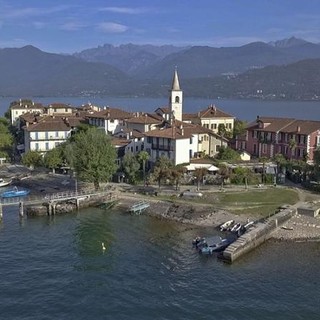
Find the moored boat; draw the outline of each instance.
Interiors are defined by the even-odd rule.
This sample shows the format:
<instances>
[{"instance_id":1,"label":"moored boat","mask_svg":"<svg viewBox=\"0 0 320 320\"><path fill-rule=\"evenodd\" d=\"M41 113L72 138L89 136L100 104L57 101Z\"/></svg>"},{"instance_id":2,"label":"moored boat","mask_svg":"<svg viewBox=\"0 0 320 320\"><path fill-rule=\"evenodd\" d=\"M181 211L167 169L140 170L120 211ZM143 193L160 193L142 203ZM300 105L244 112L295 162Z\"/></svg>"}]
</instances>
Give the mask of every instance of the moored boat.
<instances>
[{"instance_id":1,"label":"moored boat","mask_svg":"<svg viewBox=\"0 0 320 320\"><path fill-rule=\"evenodd\" d=\"M236 223L231 229L230 231L234 233L236 233L240 230L242 226L241 223Z\"/></svg>"},{"instance_id":2,"label":"moored boat","mask_svg":"<svg viewBox=\"0 0 320 320\"><path fill-rule=\"evenodd\" d=\"M0 187L4 187L10 185L12 181L13 180L5 181L4 179L0 178Z\"/></svg>"},{"instance_id":3,"label":"moored boat","mask_svg":"<svg viewBox=\"0 0 320 320\"><path fill-rule=\"evenodd\" d=\"M220 238L220 241L212 245L205 247L202 248L201 251L202 254L210 255L214 253L215 252L220 252L227 248L234 240L232 239L227 238L223 239Z\"/></svg>"},{"instance_id":4,"label":"moored boat","mask_svg":"<svg viewBox=\"0 0 320 320\"><path fill-rule=\"evenodd\" d=\"M220 230L223 231L227 231L235 222L234 220L231 220L227 221L220 226Z\"/></svg>"},{"instance_id":5,"label":"moored boat","mask_svg":"<svg viewBox=\"0 0 320 320\"><path fill-rule=\"evenodd\" d=\"M6 198L21 197L28 195L30 192L30 190L24 189L19 190L17 189L19 188L15 187L11 190L9 190L2 193L1 196L2 198Z\"/></svg>"}]
</instances>

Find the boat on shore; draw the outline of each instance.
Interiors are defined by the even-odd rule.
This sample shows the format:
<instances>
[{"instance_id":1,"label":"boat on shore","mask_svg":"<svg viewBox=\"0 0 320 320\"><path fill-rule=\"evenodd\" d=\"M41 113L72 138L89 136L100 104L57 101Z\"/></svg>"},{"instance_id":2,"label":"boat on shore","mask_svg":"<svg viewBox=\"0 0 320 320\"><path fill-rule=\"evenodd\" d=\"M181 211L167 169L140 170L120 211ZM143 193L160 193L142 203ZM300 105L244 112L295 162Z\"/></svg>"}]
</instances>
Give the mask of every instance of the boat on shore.
<instances>
[{"instance_id":1,"label":"boat on shore","mask_svg":"<svg viewBox=\"0 0 320 320\"><path fill-rule=\"evenodd\" d=\"M28 195L30 192L30 190L24 189L19 190L17 187L15 187L11 190L9 190L2 193L1 196L2 198L6 198L21 197Z\"/></svg>"},{"instance_id":2,"label":"boat on shore","mask_svg":"<svg viewBox=\"0 0 320 320\"><path fill-rule=\"evenodd\" d=\"M230 231L234 233L236 233L240 230L242 226L241 223L236 223L231 229Z\"/></svg>"},{"instance_id":3,"label":"boat on shore","mask_svg":"<svg viewBox=\"0 0 320 320\"><path fill-rule=\"evenodd\" d=\"M227 231L235 222L234 220L230 220L225 222L221 225L220 226L220 231Z\"/></svg>"},{"instance_id":4,"label":"boat on shore","mask_svg":"<svg viewBox=\"0 0 320 320\"><path fill-rule=\"evenodd\" d=\"M4 187L10 185L12 181L13 180L5 181L4 179L0 178L0 187Z\"/></svg>"}]
</instances>

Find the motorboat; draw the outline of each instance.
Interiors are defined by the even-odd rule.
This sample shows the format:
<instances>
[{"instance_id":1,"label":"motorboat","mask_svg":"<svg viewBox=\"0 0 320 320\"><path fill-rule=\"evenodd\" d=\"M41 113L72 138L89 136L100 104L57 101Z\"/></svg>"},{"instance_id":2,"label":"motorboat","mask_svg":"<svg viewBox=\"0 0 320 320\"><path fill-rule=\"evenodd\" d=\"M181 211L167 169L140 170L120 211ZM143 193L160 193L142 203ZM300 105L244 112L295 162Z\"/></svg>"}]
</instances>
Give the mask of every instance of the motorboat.
<instances>
[{"instance_id":1,"label":"motorboat","mask_svg":"<svg viewBox=\"0 0 320 320\"><path fill-rule=\"evenodd\" d=\"M211 255L215 252L220 252L227 248L234 240L229 238L221 239L220 237L220 241L212 245L201 248L201 252L202 254Z\"/></svg>"},{"instance_id":2,"label":"motorboat","mask_svg":"<svg viewBox=\"0 0 320 320\"><path fill-rule=\"evenodd\" d=\"M2 193L1 196L2 198L6 198L21 197L28 195L30 192L30 190L24 189L19 190L17 187L15 187L11 190L9 190Z\"/></svg>"},{"instance_id":3,"label":"motorboat","mask_svg":"<svg viewBox=\"0 0 320 320\"><path fill-rule=\"evenodd\" d=\"M227 231L235 222L234 220L230 220L225 222L221 225L220 226L220 231Z\"/></svg>"},{"instance_id":4,"label":"motorboat","mask_svg":"<svg viewBox=\"0 0 320 320\"><path fill-rule=\"evenodd\" d=\"M13 180L5 181L4 179L0 178L0 187L4 187L10 185L12 181Z\"/></svg>"}]
</instances>

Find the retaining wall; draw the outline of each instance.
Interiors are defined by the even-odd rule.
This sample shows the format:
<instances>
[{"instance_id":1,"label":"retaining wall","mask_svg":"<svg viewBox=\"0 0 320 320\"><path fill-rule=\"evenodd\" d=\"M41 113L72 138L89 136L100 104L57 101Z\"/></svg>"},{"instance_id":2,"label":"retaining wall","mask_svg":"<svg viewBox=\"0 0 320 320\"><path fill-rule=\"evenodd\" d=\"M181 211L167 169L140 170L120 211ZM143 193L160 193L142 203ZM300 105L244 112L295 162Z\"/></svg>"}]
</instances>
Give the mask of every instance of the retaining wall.
<instances>
[{"instance_id":1,"label":"retaining wall","mask_svg":"<svg viewBox=\"0 0 320 320\"><path fill-rule=\"evenodd\" d=\"M231 263L243 255L257 247L264 242L271 236L272 232L276 230L280 226L286 222L293 216L297 213L296 208L291 207L283 210L269 218L264 222L260 222L256 224L254 228L250 230L241 236L224 251L221 257L224 260Z\"/></svg>"}]
</instances>

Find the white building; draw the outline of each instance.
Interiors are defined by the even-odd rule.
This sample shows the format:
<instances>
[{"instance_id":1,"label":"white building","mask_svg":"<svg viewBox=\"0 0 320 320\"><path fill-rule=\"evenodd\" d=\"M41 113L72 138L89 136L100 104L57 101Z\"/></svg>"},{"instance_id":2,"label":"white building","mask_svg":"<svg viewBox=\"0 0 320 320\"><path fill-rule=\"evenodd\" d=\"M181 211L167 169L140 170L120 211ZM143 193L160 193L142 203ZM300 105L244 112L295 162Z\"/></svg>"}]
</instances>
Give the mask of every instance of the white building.
<instances>
[{"instance_id":1,"label":"white building","mask_svg":"<svg viewBox=\"0 0 320 320\"><path fill-rule=\"evenodd\" d=\"M17 103L13 102L10 108L11 120L11 124L14 125L16 124L20 116L27 113L43 114L45 109L45 107L40 103L34 103L33 101L27 100L22 100L20 99Z\"/></svg>"},{"instance_id":2,"label":"white building","mask_svg":"<svg viewBox=\"0 0 320 320\"><path fill-rule=\"evenodd\" d=\"M29 124L28 122L24 128L24 144L25 152L28 152L29 150L44 153L54 148L58 145L67 140L67 139L71 134L74 129L84 120L78 117L71 117L47 116L43 116L36 122Z\"/></svg>"},{"instance_id":3,"label":"white building","mask_svg":"<svg viewBox=\"0 0 320 320\"><path fill-rule=\"evenodd\" d=\"M96 126L104 130L108 134L113 134L118 132L126 127L125 122L128 119L132 118L132 114L128 112L115 108L107 107L100 111L91 113L86 116L88 118L89 124Z\"/></svg>"}]
</instances>

